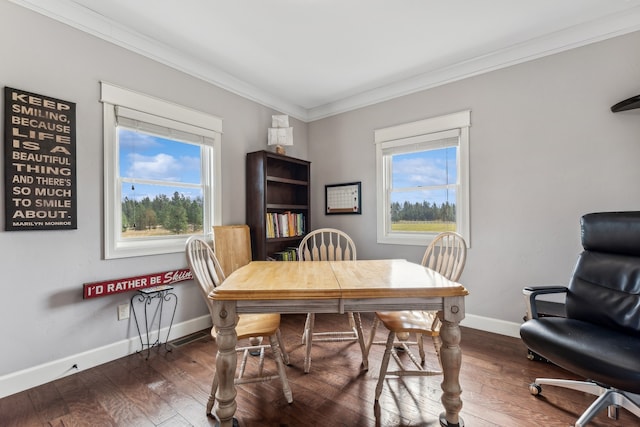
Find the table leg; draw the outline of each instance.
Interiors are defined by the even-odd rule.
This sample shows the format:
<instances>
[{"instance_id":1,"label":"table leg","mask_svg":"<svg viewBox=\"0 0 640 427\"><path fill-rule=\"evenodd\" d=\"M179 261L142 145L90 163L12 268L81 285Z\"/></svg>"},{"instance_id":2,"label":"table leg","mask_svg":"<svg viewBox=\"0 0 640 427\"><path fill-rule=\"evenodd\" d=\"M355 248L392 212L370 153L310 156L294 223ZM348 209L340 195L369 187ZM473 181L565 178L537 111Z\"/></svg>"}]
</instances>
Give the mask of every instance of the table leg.
<instances>
[{"instance_id":1,"label":"table leg","mask_svg":"<svg viewBox=\"0 0 640 427\"><path fill-rule=\"evenodd\" d=\"M440 330L440 336L442 340L442 345L440 353L443 371L443 380L441 384L443 394L441 400L446 412L440 414L439 418L441 426L446 427L464 427L464 421L459 417L459 413L462 407L462 401L460 397L462 391L459 381L459 375L461 364L461 352L459 344L461 339L461 335L459 323L464 317L464 301L462 297L455 297L453 298L445 298L445 304L443 312L443 323Z\"/></svg>"},{"instance_id":2,"label":"table leg","mask_svg":"<svg viewBox=\"0 0 640 427\"><path fill-rule=\"evenodd\" d=\"M219 422L219 427L230 427L237 425L237 421L233 419L237 406L235 399L236 395L236 391L234 379L237 361L236 350L237 337L235 327L237 322L236 307L235 301L214 301L214 312L213 321L217 331L216 340L218 348L216 359L216 370L218 377L218 387L215 398L216 404L214 407L215 415Z\"/></svg>"}]
</instances>

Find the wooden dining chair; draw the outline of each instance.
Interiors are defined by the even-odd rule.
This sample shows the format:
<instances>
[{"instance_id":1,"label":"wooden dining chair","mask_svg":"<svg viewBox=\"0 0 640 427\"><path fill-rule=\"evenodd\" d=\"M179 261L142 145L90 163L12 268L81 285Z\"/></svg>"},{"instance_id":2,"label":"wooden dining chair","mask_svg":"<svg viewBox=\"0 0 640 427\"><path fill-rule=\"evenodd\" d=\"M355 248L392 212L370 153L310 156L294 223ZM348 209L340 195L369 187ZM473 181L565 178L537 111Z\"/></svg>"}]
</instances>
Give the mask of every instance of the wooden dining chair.
<instances>
[{"instance_id":1,"label":"wooden dining chair","mask_svg":"<svg viewBox=\"0 0 640 427\"><path fill-rule=\"evenodd\" d=\"M234 271L252 261L250 230L247 224L242 224L238 225L230 225L212 226L213 233L212 248L226 278ZM251 337L249 340L251 345L258 345L263 341L263 337ZM256 350L249 353L255 355L260 352Z\"/></svg>"},{"instance_id":2,"label":"wooden dining chair","mask_svg":"<svg viewBox=\"0 0 640 427\"><path fill-rule=\"evenodd\" d=\"M333 261L356 260L356 248L352 239L343 231L331 228L321 228L308 233L301 242L298 249L298 255L299 261ZM358 341L362 352L364 370L368 369L366 348L362 331L361 318L359 313L347 312L347 316L349 324L349 330L314 332L315 314L311 312L307 314L302 337L302 342L305 346L304 372L309 373L311 362L311 350L314 342L335 342Z\"/></svg>"},{"instance_id":3,"label":"wooden dining chair","mask_svg":"<svg viewBox=\"0 0 640 427\"><path fill-rule=\"evenodd\" d=\"M223 272L226 278L235 270L247 264L252 261L251 248L250 231L248 225L244 224L238 225L212 226L213 236L213 249L220 264Z\"/></svg>"},{"instance_id":4,"label":"wooden dining chair","mask_svg":"<svg viewBox=\"0 0 640 427\"><path fill-rule=\"evenodd\" d=\"M237 352L242 354L240 367L234 380L236 385L280 379L285 397L288 403L293 403L292 393L287 378L284 365L289 363L289 358L282 344L280 332L280 314L244 314L239 316L236 331L238 341L259 337L269 337L269 345L249 345L235 348ZM188 263L195 280L199 285L213 320L214 314L213 302L209 297L210 292L225 280L225 276L212 248L201 237L193 236L187 240L185 251ZM268 375L268 371L264 371L264 350L269 347L272 351L278 374ZM254 376L245 376L249 354L258 351L258 374ZM210 414L215 402L215 394L218 387L218 376L215 372L210 395L207 405L207 414ZM212 337L216 339L215 326L211 330Z\"/></svg>"},{"instance_id":5,"label":"wooden dining chair","mask_svg":"<svg viewBox=\"0 0 640 427\"><path fill-rule=\"evenodd\" d=\"M412 310L396 312L376 312L367 348L367 352L373 344L385 344L385 349L375 393L375 400L379 400L385 377L390 376L424 376L441 374L440 348L442 344L439 333L441 324L440 312ZM435 239L426 248L421 264L437 272L451 281L457 281L462 273L466 262L467 248L464 238L455 232L444 232L437 235ZM425 369L425 355L423 343L423 336L431 336L438 360L439 370ZM375 335L379 322L383 324L389 333L386 341L375 341ZM411 367L407 368L398 355L399 350L407 354ZM388 371L390 358L394 359L399 368L395 371ZM416 345L419 352L420 360L419 362L411 350L410 345ZM416 336L416 341L412 342L408 339L413 332Z\"/></svg>"}]
</instances>

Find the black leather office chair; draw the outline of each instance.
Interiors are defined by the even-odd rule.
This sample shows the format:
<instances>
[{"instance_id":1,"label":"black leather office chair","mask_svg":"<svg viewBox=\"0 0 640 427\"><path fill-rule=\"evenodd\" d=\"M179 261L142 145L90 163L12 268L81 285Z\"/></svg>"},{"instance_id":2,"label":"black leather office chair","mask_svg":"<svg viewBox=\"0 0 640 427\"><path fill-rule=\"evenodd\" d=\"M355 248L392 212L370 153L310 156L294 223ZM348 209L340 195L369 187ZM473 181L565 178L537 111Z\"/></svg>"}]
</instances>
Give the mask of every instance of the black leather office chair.
<instances>
[{"instance_id":1,"label":"black leather office chair","mask_svg":"<svg viewBox=\"0 0 640 427\"><path fill-rule=\"evenodd\" d=\"M530 305L531 320L526 321L520 328L520 334L524 343L532 351L553 363L588 380L579 381L539 378L529 387L534 396L542 392L541 385L559 386L585 392L599 396L575 423L576 427L583 427L602 409L608 406L610 418L617 418L617 408L621 406L640 418L640 212L589 213L581 218L582 243L584 250L579 257L568 287L537 287L525 289ZM566 292L566 317L538 317L535 305L537 296L555 292Z\"/></svg>"}]
</instances>

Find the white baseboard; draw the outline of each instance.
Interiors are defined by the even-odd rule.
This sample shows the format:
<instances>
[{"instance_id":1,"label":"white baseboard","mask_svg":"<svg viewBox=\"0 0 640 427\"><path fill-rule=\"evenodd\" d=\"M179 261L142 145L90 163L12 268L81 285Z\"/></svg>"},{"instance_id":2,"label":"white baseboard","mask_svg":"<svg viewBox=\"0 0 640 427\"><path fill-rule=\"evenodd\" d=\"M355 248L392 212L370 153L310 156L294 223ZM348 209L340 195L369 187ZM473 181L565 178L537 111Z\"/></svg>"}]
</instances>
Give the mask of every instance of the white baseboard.
<instances>
[{"instance_id":1,"label":"white baseboard","mask_svg":"<svg viewBox=\"0 0 640 427\"><path fill-rule=\"evenodd\" d=\"M131 354L139 350L140 346L140 339L136 336L111 344L67 357L0 377L0 398L64 377ZM505 321L486 317L467 314L461 325L466 327L519 338L519 323ZM207 315L177 324L172 326L169 338L170 341L193 333L211 327L211 317ZM163 336L167 332L165 327L162 332Z\"/></svg>"},{"instance_id":2,"label":"white baseboard","mask_svg":"<svg viewBox=\"0 0 640 427\"><path fill-rule=\"evenodd\" d=\"M512 322L470 314L466 314L465 319L461 322L461 326L477 329L484 331L517 338L520 338L519 330L520 328L520 323Z\"/></svg>"},{"instance_id":3,"label":"white baseboard","mask_svg":"<svg viewBox=\"0 0 640 427\"><path fill-rule=\"evenodd\" d=\"M50 362L20 371L8 374L0 377L0 398L67 376L134 353L140 349L140 338L136 336L118 342ZM172 326L170 335L167 339L170 341L211 327L211 317L208 315L189 320ZM168 327L161 331L162 336L166 335Z\"/></svg>"}]
</instances>

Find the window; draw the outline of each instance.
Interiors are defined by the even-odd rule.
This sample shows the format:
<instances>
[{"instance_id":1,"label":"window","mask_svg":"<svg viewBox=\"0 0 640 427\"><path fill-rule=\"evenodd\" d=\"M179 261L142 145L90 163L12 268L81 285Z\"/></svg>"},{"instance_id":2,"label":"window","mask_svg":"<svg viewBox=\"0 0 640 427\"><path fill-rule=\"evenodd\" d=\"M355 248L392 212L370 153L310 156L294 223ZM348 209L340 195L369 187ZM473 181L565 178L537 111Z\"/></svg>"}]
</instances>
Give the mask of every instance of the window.
<instances>
[{"instance_id":1,"label":"window","mask_svg":"<svg viewBox=\"0 0 640 427\"><path fill-rule=\"evenodd\" d=\"M101 86L104 118L104 192L105 244L104 253L105 259L179 252L183 252L186 239L191 235L210 234L211 226L220 223L220 185L221 167L220 150L222 121L216 117L102 82Z\"/></svg>"},{"instance_id":2,"label":"window","mask_svg":"<svg viewBox=\"0 0 640 427\"><path fill-rule=\"evenodd\" d=\"M470 243L469 222L469 140L470 110L457 113L405 124L375 131L377 173L377 239L378 243L426 245L441 231L457 231Z\"/></svg>"}]
</instances>

